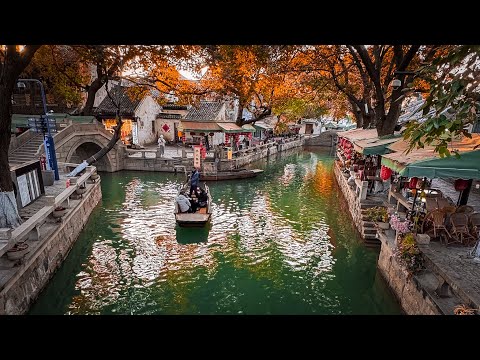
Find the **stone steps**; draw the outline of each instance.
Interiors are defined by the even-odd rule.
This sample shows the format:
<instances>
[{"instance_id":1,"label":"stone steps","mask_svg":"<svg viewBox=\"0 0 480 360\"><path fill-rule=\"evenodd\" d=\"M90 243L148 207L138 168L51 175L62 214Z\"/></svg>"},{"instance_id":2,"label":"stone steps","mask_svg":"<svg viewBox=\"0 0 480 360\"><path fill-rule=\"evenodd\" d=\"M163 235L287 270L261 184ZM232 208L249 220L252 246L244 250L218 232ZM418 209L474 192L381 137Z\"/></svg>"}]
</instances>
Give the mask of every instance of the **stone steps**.
<instances>
[{"instance_id":1,"label":"stone steps","mask_svg":"<svg viewBox=\"0 0 480 360\"><path fill-rule=\"evenodd\" d=\"M36 154L40 145L43 143L43 137L41 134L37 134L32 138L24 144L13 151L9 153L9 162L17 164L37 159L38 157Z\"/></svg>"},{"instance_id":2,"label":"stone steps","mask_svg":"<svg viewBox=\"0 0 480 360\"><path fill-rule=\"evenodd\" d=\"M448 315L453 315L454 308L462 303L461 299L454 294L449 288L446 294L444 294L448 296L439 297L436 291L440 283L438 277L432 272L427 269L422 271L418 274L414 276L415 281L422 287L427 296L429 296L431 300L440 310L443 314Z\"/></svg>"}]
</instances>

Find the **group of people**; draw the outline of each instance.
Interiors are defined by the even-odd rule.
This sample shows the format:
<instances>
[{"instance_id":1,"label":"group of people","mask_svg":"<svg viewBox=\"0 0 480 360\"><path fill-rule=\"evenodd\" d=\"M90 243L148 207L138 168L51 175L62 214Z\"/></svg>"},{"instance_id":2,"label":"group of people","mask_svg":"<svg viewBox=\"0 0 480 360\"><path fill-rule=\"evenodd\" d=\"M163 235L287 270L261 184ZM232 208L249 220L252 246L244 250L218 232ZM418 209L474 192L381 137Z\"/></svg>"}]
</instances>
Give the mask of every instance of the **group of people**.
<instances>
[{"instance_id":1,"label":"group of people","mask_svg":"<svg viewBox=\"0 0 480 360\"><path fill-rule=\"evenodd\" d=\"M199 186L199 181L200 175L197 169L194 168L190 177L190 189L188 197L184 190L180 191L179 195L177 197L176 201L179 207L179 211L182 212L195 213L198 208L207 206L208 199L208 195L205 190ZM195 198L196 199L192 198L192 193L195 193Z\"/></svg>"}]
</instances>

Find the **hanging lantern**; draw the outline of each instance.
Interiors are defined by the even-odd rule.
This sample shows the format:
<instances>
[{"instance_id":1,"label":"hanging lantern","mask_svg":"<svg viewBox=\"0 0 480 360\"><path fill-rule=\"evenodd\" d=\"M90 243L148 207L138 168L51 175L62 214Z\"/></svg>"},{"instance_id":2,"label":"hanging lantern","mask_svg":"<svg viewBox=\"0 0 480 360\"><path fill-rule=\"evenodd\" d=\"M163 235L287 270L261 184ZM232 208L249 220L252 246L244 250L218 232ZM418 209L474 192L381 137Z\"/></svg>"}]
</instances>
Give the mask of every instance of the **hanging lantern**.
<instances>
[{"instance_id":1,"label":"hanging lantern","mask_svg":"<svg viewBox=\"0 0 480 360\"><path fill-rule=\"evenodd\" d=\"M416 177L412 177L409 182L409 185L408 185L410 189L416 189L417 181L418 183L418 178Z\"/></svg>"},{"instance_id":2,"label":"hanging lantern","mask_svg":"<svg viewBox=\"0 0 480 360\"><path fill-rule=\"evenodd\" d=\"M454 183L455 189L457 191L461 191L465 190L468 186L468 180L460 179L456 179Z\"/></svg>"},{"instance_id":3,"label":"hanging lantern","mask_svg":"<svg viewBox=\"0 0 480 360\"><path fill-rule=\"evenodd\" d=\"M195 132L190 132L190 136L191 134L192 136L195 135Z\"/></svg>"},{"instance_id":4,"label":"hanging lantern","mask_svg":"<svg viewBox=\"0 0 480 360\"><path fill-rule=\"evenodd\" d=\"M392 170L390 168L383 165L382 165L380 173L380 178L384 181L388 180L391 176L392 174Z\"/></svg>"},{"instance_id":5,"label":"hanging lantern","mask_svg":"<svg viewBox=\"0 0 480 360\"><path fill-rule=\"evenodd\" d=\"M201 135L199 136L205 136L205 133L203 132L199 134Z\"/></svg>"},{"instance_id":6,"label":"hanging lantern","mask_svg":"<svg viewBox=\"0 0 480 360\"><path fill-rule=\"evenodd\" d=\"M211 132L210 131L209 136L213 137L215 135L213 134L215 133Z\"/></svg>"}]
</instances>

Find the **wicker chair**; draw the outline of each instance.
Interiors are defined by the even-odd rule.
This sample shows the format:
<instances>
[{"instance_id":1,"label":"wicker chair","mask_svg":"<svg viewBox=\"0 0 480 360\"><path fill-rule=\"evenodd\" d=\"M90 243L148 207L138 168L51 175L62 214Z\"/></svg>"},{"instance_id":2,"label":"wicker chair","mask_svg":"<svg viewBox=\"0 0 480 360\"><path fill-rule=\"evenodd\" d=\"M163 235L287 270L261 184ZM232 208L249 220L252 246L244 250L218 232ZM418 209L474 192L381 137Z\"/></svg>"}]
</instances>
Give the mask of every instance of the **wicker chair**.
<instances>
[{"instance_id":1,"label":"wicker chair","mask_svg":"<svg viewBox=\"0 0 480 360\"><path fill-rule=\"evenodd\" d=\"M474 208L472 206L466 205L461 205L456 209L456 213L461 213L470 214L474 212Z\"/></svg>"},{"instance_id":2,"label":"wicker chair","mask_svg":"<svg viewBox=\"0 0 480 360\"><path fill-rule=\"evenodd\" d=\"M472 235L476 237L476 238L480 238L480 213L473 213L469 215L469 218L471 227L471 231Z\"/></svg>"},{"instance_id":3,"label":"wicker chair","mask_svg":"<svg viewBox=\"0 0 480 360\"><path fill-rule=\"evenodd\" d=\"M444 211L438 209L428 213L425 218L422 228L422 232L425 232L425 224L431 223L433 226L433 233L435 238L439 236L444 232L446 236L445 241L447 246L452 237L445 225L445 221L446 215ZM438 230L438 235L436 234Z\"/></svg>"},{"instance_id":4,"label":"wicker chair","mask_svg":"<svg viewBox=\"0 0 480 360\"><path fill-rule=\"evenodd\" d=\"M469 242L476 239L470 234L468 226L469 222L469 218L467 214L463 213L457 213L458 212L451 214L450 219L452 227L452 238L457 242L459 242L467 246Z\"/></svg>"}]
</instances>

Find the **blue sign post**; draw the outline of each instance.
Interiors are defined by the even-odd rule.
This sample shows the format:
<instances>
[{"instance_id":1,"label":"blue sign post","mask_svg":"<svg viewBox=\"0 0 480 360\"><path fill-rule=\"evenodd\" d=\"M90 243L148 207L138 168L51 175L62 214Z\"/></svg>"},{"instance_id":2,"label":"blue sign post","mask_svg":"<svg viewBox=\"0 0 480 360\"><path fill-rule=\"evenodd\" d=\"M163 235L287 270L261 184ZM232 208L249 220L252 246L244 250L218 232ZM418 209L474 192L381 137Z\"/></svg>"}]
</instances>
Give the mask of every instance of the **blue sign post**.
<instances>
[{"instance_id":1,"label":"blue sign post","mask_svg":"<svg viewBox=\"0 0 480 360\"><path fill-rule=\"evenodd\" d=\"M56 132L56 124L55 119L48 118L48 115L46 103L46 98L43 85L41 81L37 79L18 79L19 82L37 82L40 86L43 106L45 115L41 116L41 118L29 119L29 125L33 128L30 124L34 124L35 131L40 132L44 134L44 147L46 155L47 163L47 170L54 170L55 180L59 180L59 175L54 143L52 132Z\"/></svg>"}]
</instances>

